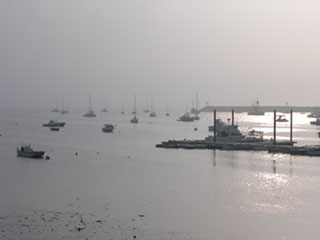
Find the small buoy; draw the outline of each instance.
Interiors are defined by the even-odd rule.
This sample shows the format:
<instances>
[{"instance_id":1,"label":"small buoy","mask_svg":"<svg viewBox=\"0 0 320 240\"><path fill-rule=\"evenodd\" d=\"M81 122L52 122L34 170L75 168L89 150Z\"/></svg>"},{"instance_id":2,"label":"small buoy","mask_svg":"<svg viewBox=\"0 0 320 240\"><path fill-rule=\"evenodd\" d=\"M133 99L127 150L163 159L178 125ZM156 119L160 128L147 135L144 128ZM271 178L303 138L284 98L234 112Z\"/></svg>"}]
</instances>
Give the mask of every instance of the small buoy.
<instances>
[{"instance_id":1,"label":"small buoy","mask_svg":"<svg viewBox=\"0 0 320 240\"><path fill-rule=\"evenodd\" d=\"M75 155L78 155L78 152L76 152Z\"/></svg>"},{"instance_id":2,"label":"small buoy","mask_svg":"<svg viewBox=\"0 0 320 240\"><path fill-rule=\"evenodd\" d=\"M50 158L47 154L45 157L46 160L49 160Z\"/></svg>"},{"instance_id":3,"label":"small buoy","mask_svg":"<svg viewBox=\"0 0 320 240\"><path fill-rule=\"evenodd\" d=\"M199 128L194 128L194 131L197 131L198 129Z\"/></svg>"}]
</instances>

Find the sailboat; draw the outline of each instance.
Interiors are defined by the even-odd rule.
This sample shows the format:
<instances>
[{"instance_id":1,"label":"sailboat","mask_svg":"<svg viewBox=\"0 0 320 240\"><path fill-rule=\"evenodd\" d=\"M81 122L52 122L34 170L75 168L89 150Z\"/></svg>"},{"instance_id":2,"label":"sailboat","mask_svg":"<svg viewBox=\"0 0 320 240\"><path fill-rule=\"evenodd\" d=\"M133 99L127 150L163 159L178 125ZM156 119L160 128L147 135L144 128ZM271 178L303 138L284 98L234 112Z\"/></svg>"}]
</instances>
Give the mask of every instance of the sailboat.
<instances>
[{"instance_id":1,"label":"sailboat","mask_svg":"<svg viewBox=\"0 0 320 240\"><path fill-rule=\"evenodd\" d=\"M83 115L83 117L87 117L91 118L92 117L96 117L96 115L94 111L92 109L92 105L91 94L89 94L89 108L88 112Z\"/></svg>"},{"instance_id":2,"label":"sailboat","mask_svg":"<svg viewBox=\"0 0 320 240\"><path fill-rule=\"evenodd\" d=\"M56 112L57 113L61 111L58 109L58 99L56 99L56 107L50 111L52 112Z\"/></svg>"},{"instance_id":3,"label":"sailboat","mask_svg":"<svg viewBox=\"0 0 320 240\"><path fill-rule=\"evenodd\" d=\"M199 107L198 104L199 106L198 92L196 92L196 97L195 101L196 99L196 104L195 109L193 106L190 112L196 116L192 117L195 119L193 120L200 120L200 117L198 116L200 113Z\"/></svg>"},{"instance_id":4,"label":"sailboat","mask_svg":"<svg viewBox=\"0 0 320 240\"><path fill-rule=\"evenodd\" d=\"M248 115L263 115L266 113L260 109L259 106L259 100L255 100L252 104L251 106L252 106L251 110L249 112L248 110Z\"/></svg>"},{"instance_id":5,"label":"sailboat","mask_svg":"<svg viewBox=\"0 0 320 240\"><path fill-rule=\"evenodd\" d=\"M156 117L156 113L154 112L153 103L153 98L151 98L151 111L149 115L151 117Z\"/></svg>"},{"instance_id":6,"label":"sailboat","mask_svg":"<svg viewBox=\"0 0 320 240\"><path fill-rule=\"evenodd\" d=\"M142 111L145 113L149 113L150 112L149 108L148 99L146 99L146 106L145 110Z\"/></svg>"},{"instance_id":7,"label":"sailboat","mask_svg":"<svg viewBox=\"0 0 320 240\"><path fill-rule=\"evenodd\" d=\"M136 95L134 95L134 108L133 112L134 116L130 121L132 123L136 123L134 124L138 123L138 118L136 116L137 113L136 108Z\"/></svg>"},{"instance_id":8,"label":"sailboat","mask_svg":"<svg viewBox=\"0 0 320 240\"><path fill-rule=\"evenodd\" d=\"M68 113L68 110L65 109L64 98L62 102L63 104L62 103L63 107L61 113L61 114L65 114Z\"/></svg>"},{"instance_id":9,"label":"sailboat","mask_svg":"<svg viewBox=\"0 0 320 240\"><path fill-rule=\"evenodd\" d=\"M168 108L168 102L166 102L166 116L170 116L170 114Z\"/></svg>"},{"instance_id":10,"label":"sailboat","mask_svg":"<svg viewBox=\"0 0 320 240\"><path fill-rule=\"evenodd\" d=\"M100 111L103 112L108 112L107 103L107 97L105 100L105 107Z\"/></svg>"}]
</instances>

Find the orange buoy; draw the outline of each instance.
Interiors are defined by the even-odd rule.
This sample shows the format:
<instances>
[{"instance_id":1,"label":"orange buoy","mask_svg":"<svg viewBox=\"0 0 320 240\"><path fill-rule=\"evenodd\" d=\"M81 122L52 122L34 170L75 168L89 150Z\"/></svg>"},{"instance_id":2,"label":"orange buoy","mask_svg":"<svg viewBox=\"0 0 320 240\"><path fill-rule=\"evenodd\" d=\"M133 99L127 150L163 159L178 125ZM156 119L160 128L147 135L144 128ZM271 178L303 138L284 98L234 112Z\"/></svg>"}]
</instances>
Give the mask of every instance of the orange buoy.
<instances>
[{"instance_id":1,"label":"orange buoy","mask_svg":"<svg viewBox=\"0 0 320 240\"><path fill-rule=\"evenodd\" d=\"M47 154L45 157L46 160L49 160L50 158Z\"/></svg>"}]
</instances>

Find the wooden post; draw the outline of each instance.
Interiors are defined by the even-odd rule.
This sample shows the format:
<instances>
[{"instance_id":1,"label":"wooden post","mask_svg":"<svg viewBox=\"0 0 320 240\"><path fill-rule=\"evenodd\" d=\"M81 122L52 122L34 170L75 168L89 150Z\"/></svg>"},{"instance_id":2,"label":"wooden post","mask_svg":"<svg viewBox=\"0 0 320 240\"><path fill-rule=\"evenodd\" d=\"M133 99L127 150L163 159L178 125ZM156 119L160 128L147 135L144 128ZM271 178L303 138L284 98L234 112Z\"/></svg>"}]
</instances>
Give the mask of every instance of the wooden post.
<instances>
[{"instance_id":1,"label":"wooden post","mask_svg":"<svg viewBox=\"0 0 320 240\"><path fill-rule=\"evenodd\" d=\"M217 136L216 131L216 110L214 110L214 142L216 142L216 134Z\"/></svg>"},{"instance_id":2,"label":"wooden post","mask_svg":"<svg viewBox=\"0 0 320 240\"><path fill-rule=\"evenodd\" d=\"M273 136L274 140L273 138L273 144L276 145L276 110L274 110L274 138Z\"/></svg>"},{"instance_id":3,"label":"wooden post","mask_svg":"<svg viewBox=\"0 0 320 240\"><path fill-rule=\"evenodd\" d=\"M294 111L290 110L290 142L293 142L293 112Z\"/></svg>"},{"instance_id":4,"label":"wooden post","mask_svg":"<svg viewBox=\"0 0 320 240\"><path fill-rule=\"evenodd\" d=\"M232 126L234 126L234 109L232 109Z\"/></svg>"}]
</instances>

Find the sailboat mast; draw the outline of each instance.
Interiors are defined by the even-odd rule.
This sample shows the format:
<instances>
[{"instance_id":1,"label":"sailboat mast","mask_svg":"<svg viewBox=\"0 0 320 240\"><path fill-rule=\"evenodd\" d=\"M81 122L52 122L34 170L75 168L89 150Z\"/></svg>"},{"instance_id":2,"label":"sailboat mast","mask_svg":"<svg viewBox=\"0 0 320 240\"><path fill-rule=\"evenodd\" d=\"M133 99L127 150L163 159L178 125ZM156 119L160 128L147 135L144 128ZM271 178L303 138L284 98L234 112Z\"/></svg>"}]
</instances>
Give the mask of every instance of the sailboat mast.
<instances>
[{"instance_id":1,"label":"sailboat mast","mask_svg":"<svg viewBox=\"0 0 320 240\"><path fill-rule=\"evenodd\" d=\"M198 101L199 103L198 96L198 92L196 92L196 110L198 110Z\"/></svg>"},{"instance_id":2,"label":"sailboat mast","mask_svg":"<svg viewBox=\"0 0 320 240\"><path fill-rule=\"evenodd\" d=\"M92 105L91 92L89 95L89 111L93 110L92 109Z\"/></svg>"},{"instance_id":3,"label":"sailboat mast","mask_svg":"<svg viewBox=\"0 0 320 240\"><path fill-rule=\"evenodd\" d=\"M153 98L151 98L151 112L153 112L154 111L153 106Z\"/></svg>"},{"instance_id":4,"label":"sailboat mast","mask_svg":"<svg viewBox=\"0 0 320 240\"><path fill-rule=\"evenodd\" d=\"M136 93L134 96L134 108L135 118L136 116L136 111L137 113L136 106Z\"/></svg>"}]
</instances>

